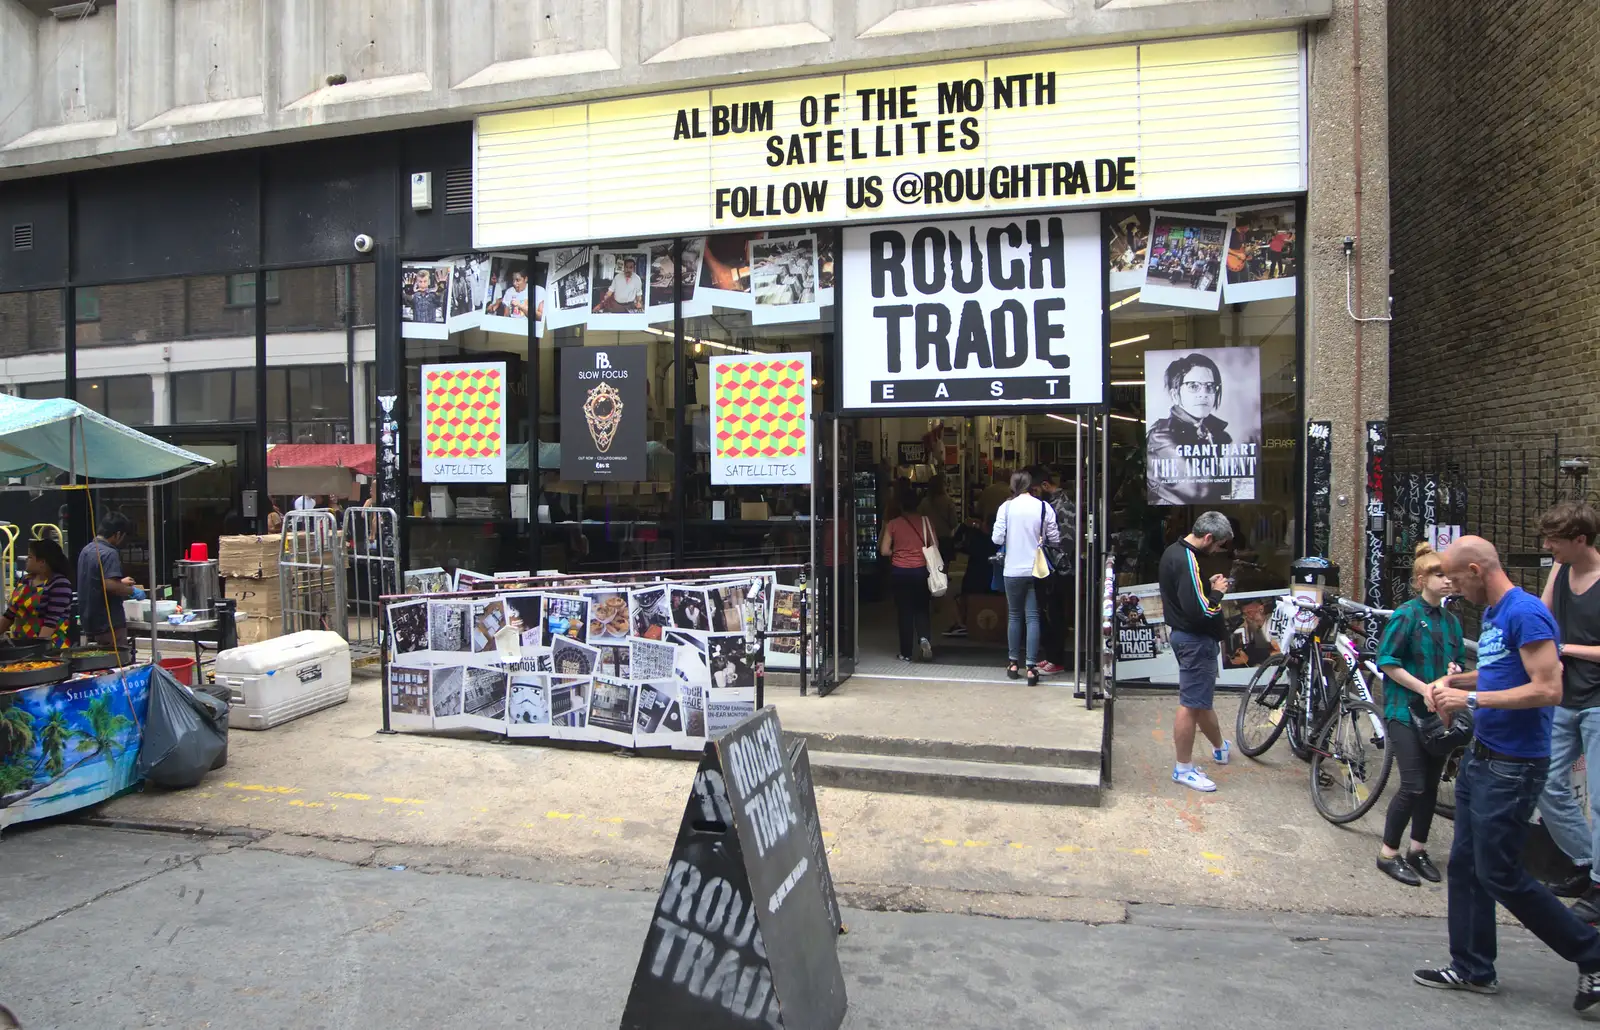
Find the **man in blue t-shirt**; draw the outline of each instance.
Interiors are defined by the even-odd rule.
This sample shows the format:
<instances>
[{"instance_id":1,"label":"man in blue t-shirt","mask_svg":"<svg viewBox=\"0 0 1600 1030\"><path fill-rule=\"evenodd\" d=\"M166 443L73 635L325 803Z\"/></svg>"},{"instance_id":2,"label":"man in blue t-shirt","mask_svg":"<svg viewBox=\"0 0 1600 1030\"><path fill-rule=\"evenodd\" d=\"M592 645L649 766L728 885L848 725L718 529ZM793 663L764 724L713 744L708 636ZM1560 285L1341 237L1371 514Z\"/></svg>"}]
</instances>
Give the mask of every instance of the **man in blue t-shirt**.
<instances>
[{"instance_id":1,"label":"man in blue t-shirt","mask_svg":"<svg viewBox=\"0 0 1600 1030\"><path fill-rule=\"evenodd\" d=\"M1416 970L1414 980L1425 986L1490 994L1498 992L1494 963L1496 951L1495 904L1500 903L1553 950L1580 968L1575 1008L1583 1018L1600 1019L1600 933L1567 910L1552 892L1527 873L1520 862L1531 818L1545 782L1549 764L1553 707L1562 697L1559 635L1554 619L1538 598L1514 586L1501 567L1494 545L1480 537L1466 536L1453 543L1443 554L1444 569L1455 590L1473 603L1485 604L1477 671L1449 675L1428 685L1423 695L1428 708L1448 720L1465 707L1475 714L1475 736L1456 778L1455 834L1448 870L1448 921L1451 961L1447 967Z\"/></svg>"}]
</instances>

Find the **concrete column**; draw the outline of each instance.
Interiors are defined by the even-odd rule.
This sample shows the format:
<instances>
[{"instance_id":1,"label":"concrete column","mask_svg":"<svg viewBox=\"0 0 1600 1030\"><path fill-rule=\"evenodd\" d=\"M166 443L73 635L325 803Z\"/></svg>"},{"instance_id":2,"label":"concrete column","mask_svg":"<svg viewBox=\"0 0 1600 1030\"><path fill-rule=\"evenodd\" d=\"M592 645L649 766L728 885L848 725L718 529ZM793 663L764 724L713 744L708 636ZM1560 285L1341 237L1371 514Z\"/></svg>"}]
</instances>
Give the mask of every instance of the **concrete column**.
<instances>
[{"instance_id":1,"label":"concrete column","mask_svg":"<svg viewBox=\"0 0 1600 1030\"><path fill-rule=\"evenodd\" d=\"M1346 310L1346 268L1343 240L1355 236L1360 259L1358 316L1387 315L1389 256L1387 54L1387 0L1335 0L1332 17L1308 30L1309 155L1308 216L1302 251L1307 268L1305 376L1306 418L1333 422L1333 465L1330 557L1341 566L1343 595L1360 597L1360 554L1357 535L1365 530L1365 422L1388 417L1388 323L1356 323ZM1361 176L1357 179L1355 134L1359 109ZM1359 64L1354 32L1359 1ZM1360 196L1360 225L1355 215Z\"/></svg>"},{"instance_id":2,"label":"concrete column","mask_svg":"<svg viewBox=\"0 0 1600 1030\"><path fill-rule=\"evenodd\" d=\"M151 374L153 412L151 424L157 426L172 425L172 407L170 387L171 373L165 369Z\"/></svg>"},{"instance_id":3,"label":"concrete column","mask_svg":"<svg viewBox=\"0 0 1600 1030\"><path fill-rule=\"evenodd\" d=\"M113 17L117 19L118 111L124 128L133 128L172 108L174 104L175 51L173 5L169 0L143 0L135 3L120 3L110 10L102 10L95 17Z\"/></svg>"}]
</instances>

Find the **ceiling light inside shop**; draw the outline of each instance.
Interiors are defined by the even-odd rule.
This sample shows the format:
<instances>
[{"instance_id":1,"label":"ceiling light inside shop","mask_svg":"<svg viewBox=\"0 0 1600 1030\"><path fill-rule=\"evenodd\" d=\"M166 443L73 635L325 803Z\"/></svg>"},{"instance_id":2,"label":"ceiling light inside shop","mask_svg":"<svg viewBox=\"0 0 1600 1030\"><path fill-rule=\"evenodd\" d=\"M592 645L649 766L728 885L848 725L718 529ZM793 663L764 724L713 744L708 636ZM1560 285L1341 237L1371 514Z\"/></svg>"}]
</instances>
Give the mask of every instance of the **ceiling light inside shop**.
<instances>
[{"instance_id":1,"label":"ceiling light inside shop","mask_svg":"<svg viewBox=\"0 0 1600 1030\"><path fill-rule=\"evenodd\" d=\"M1140 379L1132 379L1130 380L1112 380L1110 385L1115 386L1144 386L1144 380Z\"/></svg>"},{"instance_id":2,"label":"ceiling light inside shop","mask_svg":"<svg viewBox=\"0 0 1600 1030\"><path fill-rule=\"evenodd\" d=\"M1142 420L1138 418L1130 416L1115 414L1111 414L1110 418L1118 420L1142 424Z\"/></svg>"},{"instance_id":3,"label":"ceiling light inside shop","mask_svg":"<svg viewBox=\"0 0 1600 1030\"><path fill-rule=\"evenodd\" d=\"M1113 303L1109 306L1109 310L1114 311L1126 305L1139 300L1143 291L1137 291L1132 294Z\"/></svg>"},{"instance_id":4,"label":"ceiling light inside shop","mask_svg":"<svg viewBox=\"0 0 1600 1030\"><path fill-rule=\"evenodd\" d=\"M1076 419L1066 417L1053 414L1047 414L1047 418L1077 426L1081 423Z\"/></svg>"},{"instance_id":5,"label":"ceiling light inside shop","mask_svg":"<svg viewBox=\"0 0 1600 1030\"><path fill-rule=\"evenodd\" d=\"M1113 348L1126 345L1142 342L1150 339L1151 334L1146 333L1141 335L1117 341L1112 342L1109 346Z\"/></svg>"}]
</instances>

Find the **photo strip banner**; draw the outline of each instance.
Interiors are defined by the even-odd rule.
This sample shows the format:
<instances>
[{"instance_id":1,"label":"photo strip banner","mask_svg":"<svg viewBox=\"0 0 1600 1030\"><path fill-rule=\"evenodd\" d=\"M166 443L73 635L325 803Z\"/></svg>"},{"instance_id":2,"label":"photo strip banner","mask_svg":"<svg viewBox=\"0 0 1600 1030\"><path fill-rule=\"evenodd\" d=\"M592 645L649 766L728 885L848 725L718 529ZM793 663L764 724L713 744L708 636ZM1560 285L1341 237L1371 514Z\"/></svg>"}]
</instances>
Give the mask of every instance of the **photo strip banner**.
<instances>
[{"instance_id":1,"label":"photo strip banner","mask_svg":"<svg viewBox=\"0 0 1600 1030\"><path fill-rule=\"evenodd\" d=\"M1210 504L1255 501L1258 495L1261 430L1261 396L1259 348L1248 347L1147 351L1145 357L1147 503L1159 505Z\"/></svg>"},{"instance_id":2,"label":"photo strip banner","mask_svg":"<svg viewBox=\"0 0 1600 1030\"><path fill-rule=\"evenodd\" d=\"M428 262L404 262L401 267L401 333L403 337L423 339L447 339L450 331L447 325L453 262L451 258Z\"/></svg>"},{"instance_id":3,"label":"photo strip banner","mask_svg":"<svg viewBox=\"0 0 1600 1030\"><path fill-rule=\"evenodd\" d=\"M797 637L768 640L763 655L757 633L799 628L804 589L777 585L771 571L710 579L625 585L590 581L533 590L493 580L474 582L472 595L439 594L389 603L390 652L385 696L392 727L402 730L473 728L518 737L596 741L625 746L697 750L755 712L756 682L765 666L798 668L801 645ZM515 636L515 653L507 655L502 638Z\"/></svg>"}]
</instances>

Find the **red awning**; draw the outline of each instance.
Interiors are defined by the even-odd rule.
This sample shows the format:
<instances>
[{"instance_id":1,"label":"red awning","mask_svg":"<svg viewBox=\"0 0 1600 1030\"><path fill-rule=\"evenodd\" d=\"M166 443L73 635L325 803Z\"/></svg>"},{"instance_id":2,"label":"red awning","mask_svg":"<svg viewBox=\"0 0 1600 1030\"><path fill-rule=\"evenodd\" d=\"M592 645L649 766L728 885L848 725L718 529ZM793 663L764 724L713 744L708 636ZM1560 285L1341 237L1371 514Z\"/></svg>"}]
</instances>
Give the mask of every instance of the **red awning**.
<instances>
[{"instance_id":1,"label":"red awning","mask_svg":"<svg viewBox=\"0 0 1600 1030\"><path fill-rule=\"evenodd\" d=\"M375 446L371 444L277 444L268 450L267 463L269 467L288 468L292 467L345 468L356 474L375 476Z\"/></svg>"}]
</instances>

